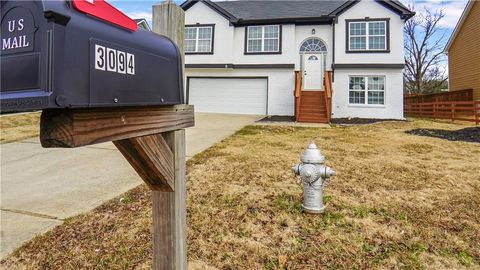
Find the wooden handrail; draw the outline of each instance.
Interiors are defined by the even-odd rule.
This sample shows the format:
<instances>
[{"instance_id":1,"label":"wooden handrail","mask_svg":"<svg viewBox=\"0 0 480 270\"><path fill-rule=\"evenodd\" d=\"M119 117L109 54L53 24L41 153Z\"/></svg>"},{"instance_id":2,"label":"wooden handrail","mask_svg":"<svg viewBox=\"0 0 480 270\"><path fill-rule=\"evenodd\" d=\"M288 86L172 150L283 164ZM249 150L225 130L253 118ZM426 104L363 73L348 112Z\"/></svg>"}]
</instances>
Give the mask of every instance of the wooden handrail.
<instances>
[{"instance_id":1,"label":"wooden handrail","mask_svg":"<svg viewBox=\"0 0 480 270\"><path fill-rule=\"evenodd\" d=\"M295 118L297 122L298 120L298 119L300 111L300 102L301 94L302 82L302 78L301 71L295 71L295 87L294 91L295 105Z\"/></svg>"},{"instance_id":2,"label":"wooden handrail","mask_svg":"<svg viewBox=\"0 0 480 270\"><path fill-rule=\"evenodd\" d=\"M332 89L332 71L326 71L324 77L324 82L325 96L325 100L327 116L328 121L330 121L331 117L331 109Z\"/></svg>"},{"instance_id":3,"label":"wooden handrail","mask_svg":"<svg viewBox=\"0 0 480 270\"><path fill-rule=\"evenodd\" d=\"M301 73L300 71L295 71L295 97L300 97L301 93L301 86L302 82Z\"/></svg>"}]
</instances>

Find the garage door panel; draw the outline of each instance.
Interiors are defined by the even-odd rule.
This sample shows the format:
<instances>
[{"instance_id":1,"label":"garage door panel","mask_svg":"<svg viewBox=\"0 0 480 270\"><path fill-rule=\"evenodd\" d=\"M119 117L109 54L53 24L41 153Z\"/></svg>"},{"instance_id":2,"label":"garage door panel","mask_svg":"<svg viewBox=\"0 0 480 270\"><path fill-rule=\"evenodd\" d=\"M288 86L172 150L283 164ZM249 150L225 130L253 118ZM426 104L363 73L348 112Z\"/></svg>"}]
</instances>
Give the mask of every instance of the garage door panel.
<instances>
[{"instance_id":1,"label":"garage door panel","mask_svg":"<svg viewBox=\"0 0 480 270\"><path fill-rule=\"evenodd\" d=\"M236 114L266 114L267 98L267 78L190 78L189 83L189 104L194 104L196 112L229 113Z\"/></svg>"}]
</instances>

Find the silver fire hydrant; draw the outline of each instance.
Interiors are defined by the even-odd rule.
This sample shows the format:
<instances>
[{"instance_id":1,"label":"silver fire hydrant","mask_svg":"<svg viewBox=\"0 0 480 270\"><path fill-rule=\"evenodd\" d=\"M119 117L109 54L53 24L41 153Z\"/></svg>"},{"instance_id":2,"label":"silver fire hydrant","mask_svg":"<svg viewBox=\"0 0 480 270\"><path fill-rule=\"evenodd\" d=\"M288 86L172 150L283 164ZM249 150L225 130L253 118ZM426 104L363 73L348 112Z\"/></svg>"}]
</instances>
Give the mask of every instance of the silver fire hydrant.
<instances>
[{"instance_id":1,"label":"silver fire hydrant","mask_svg":"<svg viewBox=\"0 0 480 270\"><path fill-rule=\"evenodd\" d=\"M323 201L323 187L328 184L331 177L335 175L335 171L324 165L324 157L315 143L312 140L304 152L300 159L301 163L295 165L292 169L296 175L300 175L304 190L304 198L302 206L305 212L315 214L323 213L325 207Z\"/></svg>"}]
</instances>

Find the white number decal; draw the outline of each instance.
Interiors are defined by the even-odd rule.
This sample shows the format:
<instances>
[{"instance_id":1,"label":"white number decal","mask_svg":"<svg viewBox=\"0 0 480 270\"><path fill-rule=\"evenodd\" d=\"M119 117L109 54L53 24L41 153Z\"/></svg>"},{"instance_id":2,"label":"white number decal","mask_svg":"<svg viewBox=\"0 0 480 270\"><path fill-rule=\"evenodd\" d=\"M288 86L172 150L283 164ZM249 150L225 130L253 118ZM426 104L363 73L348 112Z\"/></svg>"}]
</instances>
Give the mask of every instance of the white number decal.
<instances>
[{"instance_id":1,"label":"white number decal","mask_svg":"<svg viewBox=\"0 0 480 270\"><path fill-rule=\"evenodd\" d=\"M127 64L128 64L127 68L127 72L128 74L135 75L135 55L127 53Z\"/></svg>"},{"instance_id":2,"label":"white number decal","mask_svg":"<svg viewBox=\"0 0 480 270\"><path fill-rule=\"evenodd\" d=\"M95 69L105 71L114 72L118 73L123 74L135 75L135 55L121 51L106 47L95 44Z\"/></svg>"},{"instance_id":3,"label":"white number decal","mask_svg":"<svg viewBox=\"0 0 480 270\"><path fill-rule=\"evenodd\" d=\"M116 50L115 50L108 48L107 49L107 71L117 72L117 63Z\"/></svg>"},{"instance_id":4,"label":"white number decal","mask_svg":"<svg viewBox=\"0 0 480 270\"><path fill-rule=\"evenodd\" d=\"M105 47L97 45L95 45L95 68L99 70L105 70Z\"/></svg>"},{"instance_id":5,"label":"white number decal","mask_svg":"<svg viewBox=\"0 0 480 270\"><path fill-rule=\"evenodd\" d=\"M117 51L118 72L124 74L126 74L126 66L127 68L126 61L126 53L121 51Z\"/></svg>"}]
</instances>

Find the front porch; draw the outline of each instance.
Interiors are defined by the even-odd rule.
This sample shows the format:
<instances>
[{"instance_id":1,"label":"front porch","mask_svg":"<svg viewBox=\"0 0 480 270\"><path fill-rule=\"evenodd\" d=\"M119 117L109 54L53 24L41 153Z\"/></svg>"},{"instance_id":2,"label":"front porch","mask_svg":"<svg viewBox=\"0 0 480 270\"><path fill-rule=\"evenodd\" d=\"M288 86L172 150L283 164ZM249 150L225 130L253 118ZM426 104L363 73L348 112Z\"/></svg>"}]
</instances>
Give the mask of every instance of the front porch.
<instances>
[{"instance_id":1,"label":"front porch","mask_svg":"<svg viewBox=\"0 0 480 270\"><path fill-rule=\"evenodd\" d=\"M295 71L295 88L294 92L295 106L295 119L297 122L312 123L329 123L331 118L332 82L332 77L333 75L332 71L328 71L324 72L323 81L323 89L306 91L304 88L302 72L300 71Z\"/></svg>"}]
</instances>

